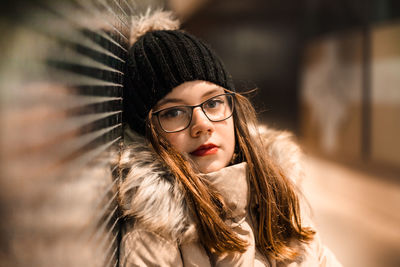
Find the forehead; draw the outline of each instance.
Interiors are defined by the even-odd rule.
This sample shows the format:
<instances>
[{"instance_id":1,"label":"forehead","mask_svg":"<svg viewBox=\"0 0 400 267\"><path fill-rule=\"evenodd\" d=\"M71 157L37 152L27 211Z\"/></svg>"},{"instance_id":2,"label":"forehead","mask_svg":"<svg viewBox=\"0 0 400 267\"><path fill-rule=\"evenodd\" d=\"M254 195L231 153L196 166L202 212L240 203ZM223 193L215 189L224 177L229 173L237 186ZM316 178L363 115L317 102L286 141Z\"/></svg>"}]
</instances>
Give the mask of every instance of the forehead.
<instances>
[{"instance_id":1,"label":"forehead","mask_svg":"<svg viewBox=\"0 0 400 267\"><path fill-rule=\"evenodd\" d=\"M192 105L197 104L202 101L208 98L219 94L223 94L225 92L224 88L213 83L205 81L189 81L191 82L186 82L176 87L162 99L157 103L157 107L158 106L168 103L174 103Z\"/></svg>"}]
</instances>

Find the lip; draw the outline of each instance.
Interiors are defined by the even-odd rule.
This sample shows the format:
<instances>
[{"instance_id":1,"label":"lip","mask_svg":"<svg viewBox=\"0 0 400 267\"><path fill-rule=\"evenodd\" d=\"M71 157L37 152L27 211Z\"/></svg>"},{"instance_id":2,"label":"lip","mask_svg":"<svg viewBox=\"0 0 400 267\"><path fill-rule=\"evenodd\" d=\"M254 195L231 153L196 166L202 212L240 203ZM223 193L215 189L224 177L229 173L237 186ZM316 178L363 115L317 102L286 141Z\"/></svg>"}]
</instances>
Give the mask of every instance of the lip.
<instances>
[{"instance_id":1,"label":"lip","mask_svg":"<svg viewBox=\"0 0 400 267\"><path fill-rule=\"evenodd\" d=\"M211 155L217 153L217 152L219 148L217 145L211 143L209 144L205 144L200 146L195 150L189 153L192 155L197 156L204 156Z\"/></svg>"}]
</instances>

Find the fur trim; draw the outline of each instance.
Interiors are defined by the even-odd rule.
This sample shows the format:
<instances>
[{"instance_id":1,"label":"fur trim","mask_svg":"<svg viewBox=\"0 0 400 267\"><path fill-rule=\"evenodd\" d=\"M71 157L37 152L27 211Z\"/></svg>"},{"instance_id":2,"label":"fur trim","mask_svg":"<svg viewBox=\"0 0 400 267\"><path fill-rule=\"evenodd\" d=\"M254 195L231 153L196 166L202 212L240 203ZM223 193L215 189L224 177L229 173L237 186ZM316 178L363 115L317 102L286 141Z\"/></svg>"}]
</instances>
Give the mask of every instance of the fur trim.
<instances>
[{"instance_id":1,"label":"fur trim","mask_svg":"<svg viewBox=\"0 0 400 267\"><path fill-rule=\"evenodd\" d=\"M304 175L304 167L302 163L303 161L303 153L301 149L294 140L294 137L292 133L287 131L281 131L269 128L265 126L260 126L258 129L262 139L264 148L268 154L281 168L285 175L290 179L296 184L299 185Z\"/></svg>"},{"instance_id":2,"label":"fur trim","mask_svg":"<svg viewBox=\"0 0 400 267\"><path fill-rule=\"evenodd\" d=\"M136 135L131 130L130 137L132 142L125 148L121 156L120 162L120 166L124 179L121 183L119 189L119 201L123 216L135 219L135 227L140 227L149 231L153 231L173 240L180 239L188 226L190 219L188 218L189 213L184 202L184 195L167 169L157 158L158 157L149 147L143 137Z\"/></svg>"},{"instance_id":3,"label":"fur trim","mask_svg":"<svg viewBox=\"0 0 400 267\"><path fill-rule=\"evenodd\" d=\"M149 7L145 14L139 15L141 16L136 16L132 17L131 25L130 42L131 47L141 36L150 31L163 30L177 30L180 26L180 22L174 17L172 12L159 9L152 11Z\"/></svg>"},{"instance_id":4,"label":"fur trim","mask_svg":"<svg viewBox=\"0 0 400 267\"><path fill-rule=\"evenodd\" d=\"M121 183L119 189L119 196L120 206L125 217L134 219L135 223L135 227L139 227L151 231L155 232L173 240L185 241L197 238L194 224L189 213L184 197L184 193L179 187L167 168L163 165L157 155L153 152L143 137L136 134L127 127L125 131L126 146L123 152L120 161L120 166L124 179ZM260 126L259 131L264 141L264 147L267 152L279 165L287 176L297 183L302 176L301 163L301 150L292 139L294 138L290 133L275 130Z\"/></svg>"}]
</instances>

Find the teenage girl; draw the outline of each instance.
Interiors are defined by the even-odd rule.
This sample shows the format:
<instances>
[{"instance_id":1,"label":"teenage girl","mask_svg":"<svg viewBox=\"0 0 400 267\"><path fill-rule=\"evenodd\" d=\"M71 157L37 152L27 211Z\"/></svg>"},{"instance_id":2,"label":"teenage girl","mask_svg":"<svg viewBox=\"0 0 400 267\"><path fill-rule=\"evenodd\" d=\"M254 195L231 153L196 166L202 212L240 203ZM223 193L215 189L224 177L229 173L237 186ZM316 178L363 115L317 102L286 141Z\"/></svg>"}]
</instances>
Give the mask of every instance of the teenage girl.
<instances>
[{"instance_id":1,"label":"teenage girl","mask_svg":"<svg viewBox=\"0 0 400 267\"><path fill-rule=\"evenodd\" d=\"M168 12L156 11L134 19L132 26L131 45L126 63L124 89L125 146L120 162L123 178L119 190L119 198L124 220L124 229L121 243L120 266L341 266L330 251L322 245L316 232L309 220L300 213L300 201L294 181L299 178L295 156L290 154L295 145L287 141L285 135L267 130L266 134L260 135L254 110L247 98L236 92L231 77L218 57L203 41L179 29L179 25Z\"/></svg>"}]
</instances>

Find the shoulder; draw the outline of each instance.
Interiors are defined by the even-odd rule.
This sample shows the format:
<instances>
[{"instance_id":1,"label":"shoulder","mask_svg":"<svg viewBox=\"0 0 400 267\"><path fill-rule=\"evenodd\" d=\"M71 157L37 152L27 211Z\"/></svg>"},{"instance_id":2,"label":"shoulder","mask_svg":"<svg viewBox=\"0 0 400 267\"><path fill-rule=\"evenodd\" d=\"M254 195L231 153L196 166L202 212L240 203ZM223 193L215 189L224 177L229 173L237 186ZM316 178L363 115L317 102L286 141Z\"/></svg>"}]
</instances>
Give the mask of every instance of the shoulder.
<instances>
[{"instance_id":1,"label":"shoulder","mask_svg":"<svg viewBox=\"0 0 400 267\"><path fill-rule=\"evenodd\" d=\"M304 249L302 257L303 260L299 266L310 266L331 267L342 267L342 265L335 256L329 248L322 244L320 237L317 232L312 242L306 245L302 244L305 248Z\"/></svg>"},{"instance_id":2,"label":"shoulder","mask_svg":"<svg viewBox=\"0 0 400 267\"><path fill-rule=\"evenodd\" d=\"M270 259L272 266L281 267L336 267L343 267L341 263L337 259L335 256L326 246L322 245L320 238L317 233L314 238L310 243L303 243L298 240L291 242L291 247L297 250L298 254L297 258L293 261L276 262L274 259Z\"/></svg>"},{"instance_id":3,"label":"shoulder","mask_svg":"<svg viewBox=\"0 0 400 267\"><path fill-rule=\"evenodd\" d=\"M301 189L301 181L306 174L304 170L304 155L303 151L297 142L294 135L288 131L282 131L270 128L266 126L259 126L259 132L262 139L264 150L274 162L278 165L288 178L289 178ZM300 253L295 262L285 262L277 263L276 266L305 267L311 266L328 267L340 267L342 266L333 253L322 242L319 234L312 221L310 207L304 195L300 195L301 219L304 226L312 228L316 233L312 241L308 243L303 243L297 240L291 242L291 246L297 250Z\"/></svg>"},{"instance_id":4,"label":"shoulder","mask_svg":"<svg viewBox=\"0 0 400 267\"><path fill-rule=\"evenodd\" d=\"M121 241L120 256L121 266L182 266L182 262L179 249L178 244L154 232L139 228L134 228L124 234Z\"/></svg>"}]
</instances>

